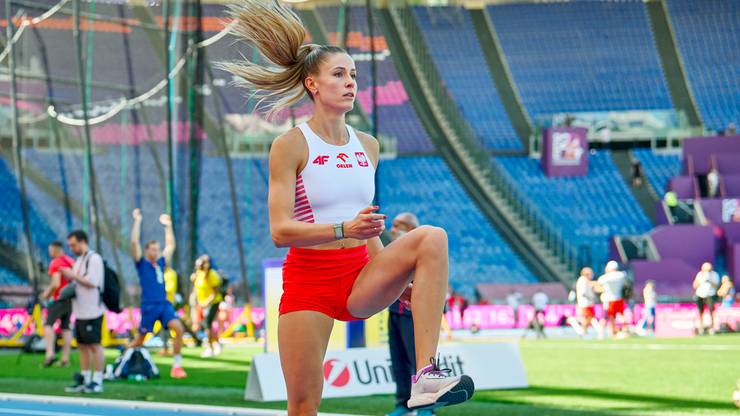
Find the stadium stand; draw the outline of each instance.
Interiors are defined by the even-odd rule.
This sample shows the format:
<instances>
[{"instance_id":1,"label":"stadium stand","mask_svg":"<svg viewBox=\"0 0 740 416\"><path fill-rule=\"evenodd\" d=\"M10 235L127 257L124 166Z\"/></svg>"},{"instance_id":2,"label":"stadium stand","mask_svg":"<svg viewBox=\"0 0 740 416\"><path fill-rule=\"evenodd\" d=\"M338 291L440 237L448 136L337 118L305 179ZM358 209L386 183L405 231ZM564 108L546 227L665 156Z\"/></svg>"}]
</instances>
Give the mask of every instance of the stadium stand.
<instances>
[{"instance_id":1,"label":"stadium stand","mask_svg":"<svg viewBox=\"0 0 740 416\"><path fill-rule=\"evenodd\" d=\"M611 159L609 151L599 151L589 155L589 172L587 176L577 177L547 178L541 169L539 161L526 157L496 157L493 162L503 168L507 179L516 185L529 200L531 208L541 217L550 221L554 227L562 233L563 238L576 248L583 246L590 248L592 267L596 270L602 269L608 252L608 237L615 235L629 235L640 234L650 230L651 224L638 205Z\"/></svg>"},{"instance_id":2,"label":"stadium stand","mask_svg":"<svg viewBox=\"0 0 740 416\"><path fill-rule=\"evenodd\" d=\"M450 279L453 284L470 291L476 283L522 283L538 281L485 218L459 184L441 158L437 157L407 157L382 162L380 170L380 199L381 211L391 218L398 213L405 211L415 212L421 223L440 226L448 231L451 264L450 269Z\"/></svg>"},{"instance_id":3,"label":"stadium stand","mask_svg":"<svg viewBox=\"0 0 740 416\"><path fill-rule=\"evenodd\" d=\"M673 29L689 82L706 127L711 130L722 131L731 121L737 125L740 121L740 49L737 44L740 37L740 5L737 1L715 0L696 1L688 0L670 0L666 2Z\"/></svg>"},{"instance_id":4,"label":"stadium stand","mask_svg":"<svg viewBox=\"0 0 740 416\"><path fill-rule=\"evenodd\" d=\"M422 31L432 57L449 92L485 147L493 149L522 150L522 145L516 135L498 95L497 91L479 44L469 13L464 8L450 7L425 7L417 6L412 8L417 23Z\"/></svg>"},{"instance_id":5,"label":"stadium stand","mask_svg":"<svg viewBox=\"0 0 740 416\"><path fill-rule=\"evenodd\" d=\"M681 154L659 153L649 149L636 149L631 150L632 155L641 163L644 173L652 187L661 198L666 190L668 183L671 178L680 174L681 168Z\"/></svg>"},{"instance_id":6,"label":"stadium stand","mask_svg":"<svg viewBox=\"0 0 740 416\"><path fill-rule=\"evenodd\" d=\"M487 7L511 71L525 106L532 116L566 112L631 110L640 109L668 109L672 107L645 7L641 1L589 2L558 2L534 4L508 4Z\"/></svg>"},{"instance_id":7,"label":"stadium stand","mask_svg":"<svg viewBox=\"0 0 740 416\"><path fill-rule=\"evenodd\" d=\"M376 65L378 88L378 125L379 133L398 138L398 153L429 153L434 152L433 146L417 115L401 82L378 21L376 18L374 28L376 51ZM372 111L370 67L369 55L370 43L365 7L349 7L350 23L350 33L348 37L348 50L355 60L357 70L358 100L366 114L370 115ZM317 7L316 9L327 31L330 40L337 39L337 24L339 17L339 7Z\"/></svg>"}]
</instances>

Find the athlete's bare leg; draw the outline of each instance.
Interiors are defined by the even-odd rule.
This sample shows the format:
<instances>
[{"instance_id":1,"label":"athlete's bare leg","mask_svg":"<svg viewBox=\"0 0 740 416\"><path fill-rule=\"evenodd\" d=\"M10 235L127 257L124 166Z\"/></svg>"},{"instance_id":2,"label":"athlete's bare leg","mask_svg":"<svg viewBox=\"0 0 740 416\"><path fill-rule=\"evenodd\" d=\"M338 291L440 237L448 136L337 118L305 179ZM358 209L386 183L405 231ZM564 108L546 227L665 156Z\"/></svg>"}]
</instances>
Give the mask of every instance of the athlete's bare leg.
<instances>
[{"instance_id":1,"label":"athlete's bare leg","mask_svg":"<svg viewBox=\"0 0 740 416\"><path fill-rule=\"evenodd\" d=\"M446 232L440 228L428 226L422 226L399 238L376 254L358 276L347 302L347 308L352 315L360 318L368 317L386 308L400 296L413 278L413 289L411 297L411 307L414 318L414 328L417 371L429 364L429 359L436 356L446 291L448 286L448 244Z\"/></svg>"},{"instance_id":2,"label":"athlete's bare leg","mask_svg":"<svg viewBox=\"0 0 740 416\"><path fill-rule=\"evenodd\" d=\"M281 363L287 389L289 416L313 416L317 414L323 387L323 359L326 351L334 320L328 316L316 311L297 311L280 315L278 329L279 351Z\"/></svg>"}]
</instances>

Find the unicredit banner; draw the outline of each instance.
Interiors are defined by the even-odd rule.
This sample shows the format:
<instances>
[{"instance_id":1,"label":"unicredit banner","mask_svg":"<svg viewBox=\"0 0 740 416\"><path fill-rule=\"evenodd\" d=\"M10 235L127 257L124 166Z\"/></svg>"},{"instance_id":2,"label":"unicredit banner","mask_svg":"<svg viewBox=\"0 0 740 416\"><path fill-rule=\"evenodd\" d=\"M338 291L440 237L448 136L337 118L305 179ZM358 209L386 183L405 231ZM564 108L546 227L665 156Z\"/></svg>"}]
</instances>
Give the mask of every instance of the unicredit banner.
<instances>
[{"instance_id":1,"label":"unicredit banner","mask_svg":"<svg viewBox=\"0 0 740 416\"><path fill-rule=\"evenodd\" d=\"M543 170L547 176L583 176L588 174L588 151L587 130L584 128L576 128L558 127L556 128L548 128L543 131L543 135L541 165Z\"/></svg>"},{"instance_id":2,"label":"unicredit banner","mask_svg":"<svg viewBox=\"0 0 740 416\"><path fill-rule=\"evenodd\" d=\"M343 351L328 351L323 364L324 388L322 398L340 397L365 396L376 394L389 394L395 392L395 387L388 348L356 348ZM523 364L516 343L493 343L491 344L445 345L439 347L440 367L451 369L453 375L466 374L473 378L477 390L523 388L528 386ZM277 352L253 356L252 366L248 376L244 399L259 401L279 401L288 399Z\"/></svg>"}]
</instances>

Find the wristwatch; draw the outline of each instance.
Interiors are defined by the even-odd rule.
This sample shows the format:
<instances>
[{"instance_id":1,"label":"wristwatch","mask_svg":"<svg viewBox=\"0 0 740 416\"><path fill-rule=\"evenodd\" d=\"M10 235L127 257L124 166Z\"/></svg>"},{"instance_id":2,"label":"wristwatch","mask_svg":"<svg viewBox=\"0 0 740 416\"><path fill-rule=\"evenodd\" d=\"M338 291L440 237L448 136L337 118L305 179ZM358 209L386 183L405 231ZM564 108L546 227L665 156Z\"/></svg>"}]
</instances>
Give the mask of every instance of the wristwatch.
<instances>
[{"instance_id":1,"label":"wristwatch","mask_svg":"<svg viewBox=\"0 0 740 416\"><path fill-rule=\"evenodd\" d=\"M333 226L335 237L338 240L343 239L344 237L343 222L338 222L333 225Z\"/></svg>"}]
</instances>

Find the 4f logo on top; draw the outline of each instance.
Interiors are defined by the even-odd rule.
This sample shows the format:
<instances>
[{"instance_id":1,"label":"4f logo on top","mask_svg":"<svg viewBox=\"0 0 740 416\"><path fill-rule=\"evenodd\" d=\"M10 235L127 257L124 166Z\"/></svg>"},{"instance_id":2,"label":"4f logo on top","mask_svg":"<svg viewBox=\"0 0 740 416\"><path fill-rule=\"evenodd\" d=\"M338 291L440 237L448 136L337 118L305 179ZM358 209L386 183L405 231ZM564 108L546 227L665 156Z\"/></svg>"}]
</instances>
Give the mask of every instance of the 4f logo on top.
<instances>
[{"instance_id":1,"label":"4f logo on top","mask_svg":"<svg viewBox=\"0 0 740 416\"><path fill-rule=\"evenodd\" d=\"M350 163L346 163L350 157L346 154L344 153L340 153L335 157L341 161L341 163L337 163L336 167L339 168L351 168L354 166Z\"/></svg>"},{"instance_id":2,"label":"4f logo on top","mask_svg":"<svg viewBox=\"0 0 740 416\"><path fill-rule=\"evenodd\" d=\"M329 158L329 156L323 155L319 155L313 160L312 164L324 165L328 162Z\"/></svg>"}]
</instances>

